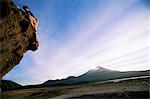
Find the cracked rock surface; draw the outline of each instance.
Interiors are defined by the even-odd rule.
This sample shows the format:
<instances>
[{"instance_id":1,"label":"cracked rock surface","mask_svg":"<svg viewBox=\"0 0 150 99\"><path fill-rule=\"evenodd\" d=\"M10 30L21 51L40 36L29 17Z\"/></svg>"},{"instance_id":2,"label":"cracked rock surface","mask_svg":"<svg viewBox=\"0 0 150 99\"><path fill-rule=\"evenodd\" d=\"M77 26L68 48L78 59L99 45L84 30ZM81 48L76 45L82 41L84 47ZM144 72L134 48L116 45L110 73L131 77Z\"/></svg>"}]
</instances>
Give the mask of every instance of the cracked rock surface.
<instances>
[{"instance_id":1,"label":"cracked rock surface","mask_svg":"<svg viewBox=\"0 0 150 99\"><path fill-rule=\"evenodd\" d=\"M18 9L16 5L10 0L0 0L1 4L0 13L1 13L0 20L0 78L1 78L7 73L15 66L20 62L22 58L24 53L29 50L30 50L34 51L38 49L39 44L37 38L36 30L34 29L30 23L28 18L22 10Z\"/></svg>"}]
</instances>

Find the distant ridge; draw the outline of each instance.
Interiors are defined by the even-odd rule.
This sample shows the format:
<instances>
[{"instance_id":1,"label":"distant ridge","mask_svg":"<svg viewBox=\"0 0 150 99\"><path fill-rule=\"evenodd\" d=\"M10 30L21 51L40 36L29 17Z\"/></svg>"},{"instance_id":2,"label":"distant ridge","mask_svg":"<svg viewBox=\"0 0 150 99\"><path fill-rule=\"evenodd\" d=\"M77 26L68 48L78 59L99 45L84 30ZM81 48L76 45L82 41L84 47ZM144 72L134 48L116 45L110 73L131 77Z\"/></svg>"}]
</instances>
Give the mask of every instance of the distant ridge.
<instances>
[{"instance_id":1,"label":"distant ridge","mask_svg":"<svg viewBox=\"0 0 150 99\"><path fill-rule=\"evenodd\" d=\"M132 77L145 76L149 76L149 70L145 71L133 71L123 72L111 70L98 66L95 68L91 69L85 73L77 77L71 76L67 77L69 78L58 80L49 80L43 83L42 85L47 86L62 85L75 84L94 82L99 81L103 81L116 79L125 78Z\"/></svg>"},{"instance_id":2,"label":"distant ridge","mask_svg":"<svg viewBox=\"0 0 150 99\"><path fill-rule=\"evenodd\" d=\"M24 89L37 88L42 87L59 86L70 85L86 83L97 82L102 81L106 81L110 80L126 78L135 77L146 76L150 76L150 70L142 71L134 71L122 72L111 70L98 66L96 68L92 69L91 69L85 73L77 77L73 76L69 76L69 77L65 79L55 80L49 80L43 83L44 84L32 85L22 86L11 81L2 80L2 84L0 85L4 85L4 84L6 85L2 87L2 89L3 91L8 90L17 89L15 88L20 89ZM18 86L13 88L11 86ZM6 82L8 83L5 83Z\"/></svg>"},{"instance_id":3,"label":"distant ridge","mask_svg":"<svg viewBox=\"0 0 150 99\"><path fill-rule=\"evenodd\" d=\"M21 88L21 85L9 80L1 80L0 84L1 88L2 91L6 91L19 88L20 86Z\"/></svg>"}]
</instances>

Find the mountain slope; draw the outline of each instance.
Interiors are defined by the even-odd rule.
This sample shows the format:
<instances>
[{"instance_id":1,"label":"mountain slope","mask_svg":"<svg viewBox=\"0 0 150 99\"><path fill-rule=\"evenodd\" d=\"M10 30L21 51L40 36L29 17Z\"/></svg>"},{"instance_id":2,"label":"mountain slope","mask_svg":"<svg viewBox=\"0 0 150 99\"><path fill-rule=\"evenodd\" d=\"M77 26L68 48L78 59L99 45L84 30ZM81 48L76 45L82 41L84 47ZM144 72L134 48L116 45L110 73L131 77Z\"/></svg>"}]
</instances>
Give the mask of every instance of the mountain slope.
<instances>
[{"instance_id":1,"label":"mountain slope","mask_svg":"<svg viewBox=\"0 0 150 99\"><path fill-rule=\"evenodd\" d=\"M2 91L6 91L19 88L21 87L21 85L9 80L1 80L0 84L1 88Z\"/></svg>"},{"instance_id":2,"label":"mountain slope","mask_svg":"<svg viewBox=\"0 0 150 99\"><path fill-rule=\"evenodd\" d=\"M22 86L11 81L3 80L1 81L1 85L2 91L4 91L16 89L24 89L37 88L53 86L57 86L70 85L86 83L94 82L99 81L104 81L116 79L123 78L135 77L144 76L149 76L150 70L144 71L133 71L123 72L115 71L107 69L100 67L95 68L97 69L92 69L88 71L82 75L77 77L71 76L65 79L55 80L49 80L43 83L44 84L32 85Z\"/></svg>"},{"instance_id":3,"label":"mountain slope","mask_svg":"<svg viewBox=\"0 0 150 99\"><path fill-rule=\"evenodd\" d=\"M49 80L43 83L44 86L62 85L73 84L84 83L88 82L103 81L115 79L124 78L132 77L145 76L149 76L149 70L145 71L133 71L123 72L115 71L107 69L100 67L95 68L97 69L92 69L87 72L84 74L80 76L76 77L69 77L65 79L59 80Z\"/></svg>"}]
</instances>

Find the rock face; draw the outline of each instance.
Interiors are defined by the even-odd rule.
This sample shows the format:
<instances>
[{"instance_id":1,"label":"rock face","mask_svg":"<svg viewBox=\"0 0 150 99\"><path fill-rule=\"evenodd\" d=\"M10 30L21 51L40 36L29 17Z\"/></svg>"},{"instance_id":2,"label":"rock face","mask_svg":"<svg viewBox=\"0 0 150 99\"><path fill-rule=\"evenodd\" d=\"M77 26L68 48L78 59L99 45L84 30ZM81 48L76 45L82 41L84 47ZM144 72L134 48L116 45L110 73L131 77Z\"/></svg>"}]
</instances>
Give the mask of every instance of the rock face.
<instances>
[{"instance_id":1,"label":"rock face","mask_svg":"<svg viewBox=\"0 0 150 99\"><path fill-rule=\"evenodd\" d=\"M20 62L22 58L24 53L28 50L32 50L33 51L37 50L39 44L38 44L36 31L32 25L31 25L27 15L21 10L10 0L0 0L1 5L0 12L1 13L0 20L0 76L1 78L7 73L15 66Z\"/></svg>"}]
</instances>

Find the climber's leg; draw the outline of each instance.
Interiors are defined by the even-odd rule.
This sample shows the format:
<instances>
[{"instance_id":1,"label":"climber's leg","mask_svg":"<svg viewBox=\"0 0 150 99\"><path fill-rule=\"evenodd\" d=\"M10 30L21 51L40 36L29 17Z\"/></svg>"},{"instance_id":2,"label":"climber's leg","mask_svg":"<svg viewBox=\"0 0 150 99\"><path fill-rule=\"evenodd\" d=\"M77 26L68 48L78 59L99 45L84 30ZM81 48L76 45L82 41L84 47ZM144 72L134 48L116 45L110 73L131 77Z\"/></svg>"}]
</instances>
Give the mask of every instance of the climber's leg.
<instances>
[{"instance_id":1,"label":"climber's leg","mask_svg":"<svg viewBox=\"0 0 150 99\"><path fill-rule=\"evenodd\" d=\"M34 19L30 14L29 16L30 22L33 27L35 27L34 24Z\"/></svg>"},{"instance_id":2,"label":"climber's leg","mask_svg":"<svg viewBox=\"0 0 150 99\"><path fill-rule=\"evenodd\" d=\"M37 31L38 23L38 22L35 18L34 23L35 28Z\"/></svg>"},{"instance_id":3,"label":"climber's leg","mask_svg":"<svg viewBox=\"0 0 150 99\"><path fill-rule=\"evenodd\" d=\"M29 14L29 18L32 25L35 29L36 31L38 26L38 21L33 17L30 15Z\"/></svg>"},{"instance_id":4,"label":"climber's leg","mask_svg":"<svg viewBox=\"0 0 150 99\"><path fill-rule=\"evenodd\" d=\"M36 42L38 42L38 33L36 32L35 31L36 35Z\"/></svg>"}]
</instances>

